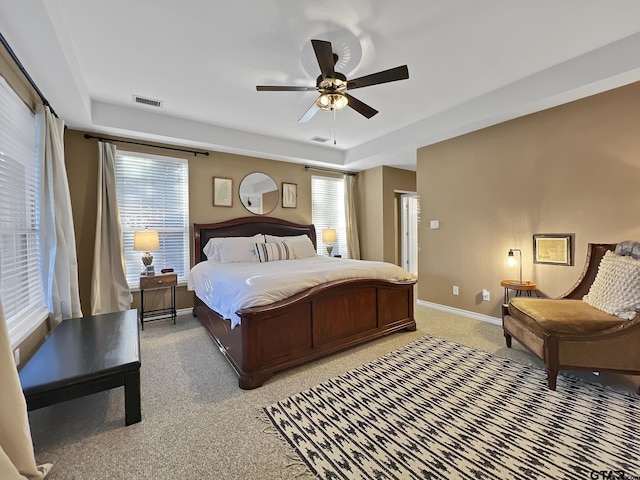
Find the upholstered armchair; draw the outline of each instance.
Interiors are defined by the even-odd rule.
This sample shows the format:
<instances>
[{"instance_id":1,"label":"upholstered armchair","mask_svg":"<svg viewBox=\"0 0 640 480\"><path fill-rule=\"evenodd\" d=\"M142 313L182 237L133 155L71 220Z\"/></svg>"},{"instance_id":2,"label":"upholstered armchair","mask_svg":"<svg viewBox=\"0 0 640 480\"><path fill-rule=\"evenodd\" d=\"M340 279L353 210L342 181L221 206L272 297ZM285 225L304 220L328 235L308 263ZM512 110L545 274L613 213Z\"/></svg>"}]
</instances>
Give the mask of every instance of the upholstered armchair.
<instances>
[{"instance_id":1,"label":"upholstered armchair","mask_svg":"<svg viewBox=\"0 0 640 480\"><path fill-rule=\"evenodd\" d=\"M512 337L541 359L546 366L549 389L555 390L558 370L573 370L606 371L640 375L640 317L638 313L640 281L640 261L625 255L634 254L633 250L640 250L640 244L633 242L624 242L620 244L589 244L586 263L580 278L570 290L557 299L547 299L523 297L513 298L503 309L502 321L507 347L511 348ZM608 295L621 301L625 306L615 305L611 307Z\"/></svg>"}]
</instances>

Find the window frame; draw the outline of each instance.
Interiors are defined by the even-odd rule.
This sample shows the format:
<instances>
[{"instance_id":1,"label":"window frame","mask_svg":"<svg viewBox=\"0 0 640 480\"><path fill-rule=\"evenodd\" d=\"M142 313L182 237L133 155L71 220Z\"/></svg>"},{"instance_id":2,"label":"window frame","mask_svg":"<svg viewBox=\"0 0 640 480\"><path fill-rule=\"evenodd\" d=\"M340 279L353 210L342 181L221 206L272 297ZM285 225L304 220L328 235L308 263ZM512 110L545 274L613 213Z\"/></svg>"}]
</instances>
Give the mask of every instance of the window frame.
<instances>
[{"instance_id":1,"label":"window frame","mask_svg":"<svg viewBox=\"0 0 640 480\"><path fill-rule=\"evenodd\" d=\"M311 191L312 203L311 207L312 213L312 222L315 226L316 230L316 237L318 249L318 254L327 256L326 245L322 240L322 230L326 228L335 228L337 232L337 241L333 243L333 250L332 255L340 255L341 258L349 258L348 241L348 237L346 227L345 185L344 177L335 177L323 175L312 175L311 180ZM337 190L337 209L336 213L337 217L333 220L325 218L325 215L319 213L314 207L317 201L318 192L314 192L314 186L315 180L326 182L334 182L340 185ZM329 192L323 192L324 195L329 195Z\"/></svg>"},{"instance_id":2,"label":"window frame","mask_svg":"<svg viewBox=\"0 0 640 480\"><path fill-rule=\"evenodd\" d=\"M13 194L19 196L18 203L24 206L24 211L17 214L15 209L12 217L9 203L3 204L3 212L10 212L0 222L0 232L8 236L0 244L0 249L7 249L6 256L7 263L0 257L0 271L6 267L10 273L0 280L7 287L0 291L5 300L2 304L4 320L6 324L11 348L16 348L47 320L49 314L43 287L40 248L40 194L39 190L41 171L40 159L38 155L39 127L36 116L4 78L0 75L0 89L3 93L0 101L5 112L18 114L20 118L4 117L0 112L0 124L4 133L0 133L0 162L10 161L22 168L23 176L14 178L10 175L11 165L7 164L0 169L9 183L20 184L19 179L23 179L24 189L14 189ZM18 130L28 124L29 132ZM33 138L21 143L20 137L23 141L33 133ZM12 302L5 301L7 297L12 297ZM16 295L16 287L20 291ZM17 111L24 107L24 111ZM14 208L16 204L14 196ZM26 290L22 286L27 285Z\"/></svg>"},{"instance_id":3,"label":"window frame","mask_svg":"<svg viewBox=\"0 0 640 480\"><path fill-rule=\"evenodd\" d=\"M182 234L182 266L172 265L178 276L178 285L186 285L190 266L189 178L189 167L188 160L184 158L158 155L122 150L116 150L116 178L123 244L125 260L125 265L136 265L140 267L136 273L132 273L126 268L127 281L132 292L139 292L139 274L143 267L141 258L144 252L133 251L133 232L146 229L158 231L160 242L161 250L165 249L167 234L178 232ZM126 218L126 211L123 215L123 209L128 208L121 197L122 179L120 174L121 168L120 163L122 157L135 158L157 162L164 162L183 165L185 169L184 175L183 196L184 224L180 227L168 227L155 223L151 220L142 221L140 211L137 217L130 222ZM158 253L150 252L155 257L152 265L156 268L156 274L160 273L161 266L157 262ZM162 191L166 191L164 185L154 185L153 188L158 188Z\"/></svg>"}]
</instances>

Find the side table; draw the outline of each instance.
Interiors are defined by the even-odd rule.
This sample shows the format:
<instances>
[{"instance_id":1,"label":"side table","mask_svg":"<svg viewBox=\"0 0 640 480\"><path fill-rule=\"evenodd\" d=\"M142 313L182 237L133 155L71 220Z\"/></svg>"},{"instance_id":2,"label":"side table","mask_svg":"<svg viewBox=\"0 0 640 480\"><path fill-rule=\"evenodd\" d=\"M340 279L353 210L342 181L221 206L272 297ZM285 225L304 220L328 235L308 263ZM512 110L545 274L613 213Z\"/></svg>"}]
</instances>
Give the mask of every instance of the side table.
<instances>
[{"instance_id":1,"label":"side table","mask_svg":"<svg viewBox=\"0 0 640 480\"><path fill-rule=\"evenodd\" d=\"M176 312L175 291L177 284L177 273L168 273L166 274L159 274L151 276L140 276L140 317L141 329L144 330L144 325L145 319L162 316L164 319L169 314L175 325L176 321ZM171 306L167 308L162 308L145 311L144 300L146 291L156 290L171 288ZM161 318L155 318L156 321Z\"/></svg>"},{"instance_id":2,"label":"side table","mask_svg":"<svg viewBox=\"0 0 640 480\"><path fill-rule=\"evenodd\" d=\"M509 290L516 290L516 296L522 296L525 291L530 298L532 296L532 292L535 292L538 297L540 296L537 290L537 286L535 282L528 281L510 280L502 280L501 285L504 289L504 304L508 304L509 300Z\"/></svg>"}]
</instances>

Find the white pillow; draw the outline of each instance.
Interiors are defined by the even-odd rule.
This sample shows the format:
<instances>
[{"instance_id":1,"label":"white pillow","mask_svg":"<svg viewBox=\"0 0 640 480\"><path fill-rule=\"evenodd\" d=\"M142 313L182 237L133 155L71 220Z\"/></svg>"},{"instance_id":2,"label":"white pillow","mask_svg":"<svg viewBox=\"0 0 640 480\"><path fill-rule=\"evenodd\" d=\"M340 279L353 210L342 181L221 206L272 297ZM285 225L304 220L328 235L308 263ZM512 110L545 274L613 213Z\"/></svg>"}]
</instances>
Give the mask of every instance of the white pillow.
<instances>
[{"instance_id":1,"label":"white pillow","mask_svg":"<svg viewBox=\"0 0 640 480\"><path fill-rule=\"evenodd\" d=\"M207 243L203 249L203 253L207 256L207 259L223 263L248 262L257 262L258 260L255 254L254 243L264 243L264 236L261 234L257 234L252 237L227 237L211 238Z\"/></svg>"},{"instance_id":2,"label":"white pillow","mask_svg":"<svg viewBox=\"0 0 640 480\"><path fill-rule=\"evenodd\" d=\"M306 258L316 256L317 253L311 241L308 236L305 236L306 240L302 239L290 240L286 240L284 243L288 244L293 254L293 258L298 259Z\"/></svg>"},{"instance_id":3,"label":"white pillow","mask_svg":"<svg viewBox=\"0 0 640 480\"><path fill-rule=\"evenodd\" d=\"M255 253L259 261L260 262L265 262L287 260L293 258L289 247L286 242L279 242L275 243L254 243Z\"/></svg>"},{"instance_id":4,"label":"white pillow","mask_svg":"<svg viewBox=\"0 0 640 480\"><path fill-rule=\"evenodd\" d=\"M270 243L281 242L288 240L302 240L306 239L310 241L312 241L311 240L308 235L304 234L299 235L295 236L276 236L268 234L265 234L264 237L265 237L266 243Z\"/></svg>"},{"instance_id":5,"label":"white pillow","mask_svg":"<svg viewBox=\"0 0 640 480\"><path fill-rule=\"evenodd\" d=\"M587 295L582 298L584 302L595 308L627 320L634 318L640 308L640 261L630 257L618 255L608 250L601 260L596 277Z\"/></svg>"}]
</instances>

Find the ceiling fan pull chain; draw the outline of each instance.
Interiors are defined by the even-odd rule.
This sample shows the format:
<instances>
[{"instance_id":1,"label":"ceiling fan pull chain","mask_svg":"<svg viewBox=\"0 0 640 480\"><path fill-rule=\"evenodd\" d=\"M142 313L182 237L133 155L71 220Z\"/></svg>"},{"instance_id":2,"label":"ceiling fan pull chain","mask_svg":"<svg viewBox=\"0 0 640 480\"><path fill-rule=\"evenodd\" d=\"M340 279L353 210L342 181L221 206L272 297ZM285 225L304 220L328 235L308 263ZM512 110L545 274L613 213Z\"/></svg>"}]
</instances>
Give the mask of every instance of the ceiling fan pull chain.
<instances>
[{"instance_id":1,"label":"ceiling fan pull chain","mask_svg":"<svg viewBox=\"0 0 640 480\"><path fill-rule=\"evenodd\" d=\"M334 109L332 109L333 118L332 121L332 132L333 144L336 145L336 110Z\"/></svg>"}]
</instances>

